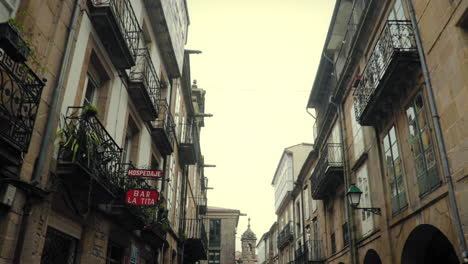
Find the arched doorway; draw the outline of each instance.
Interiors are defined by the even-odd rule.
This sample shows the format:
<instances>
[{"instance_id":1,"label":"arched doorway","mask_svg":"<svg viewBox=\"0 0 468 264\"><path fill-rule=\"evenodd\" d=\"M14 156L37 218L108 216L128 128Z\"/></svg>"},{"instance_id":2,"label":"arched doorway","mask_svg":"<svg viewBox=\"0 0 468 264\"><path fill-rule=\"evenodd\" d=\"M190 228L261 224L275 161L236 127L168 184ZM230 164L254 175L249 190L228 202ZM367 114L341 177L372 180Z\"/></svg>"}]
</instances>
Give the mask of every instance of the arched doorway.
<instances>
[{"instance_id":1,"label":"arched doorway","mask_svg":"<svg viewBox=\"0 0 468 264\"><path fill-rule=\"evenodd\" d=\"M363 264L380 264L382 263L380 258L376 251L372 249L369 249L366 254L364 260Z\"/></svg>"},{"instance_id":2,"label":"arched doorway","mask_svg":"<svg viewBox=\"0 0 468 264\"><path fill-rule=\"evenodd\" d=\"M433 226L429 225L418 225L411 233L405 243L401 259L401 264L433 264L437 263L454 264L460 264L453 246L444 234L440 230Z\"/></svg>"}]
</instances>

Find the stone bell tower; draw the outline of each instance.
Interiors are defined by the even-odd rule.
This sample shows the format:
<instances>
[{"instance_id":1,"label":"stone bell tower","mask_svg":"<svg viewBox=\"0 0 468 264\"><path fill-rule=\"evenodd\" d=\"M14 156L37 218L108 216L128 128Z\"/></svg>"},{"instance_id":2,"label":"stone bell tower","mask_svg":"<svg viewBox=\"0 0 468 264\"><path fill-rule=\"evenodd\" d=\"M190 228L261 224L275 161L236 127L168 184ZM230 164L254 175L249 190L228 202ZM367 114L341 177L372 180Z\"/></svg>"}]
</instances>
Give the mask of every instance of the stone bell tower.
<instances>
[{"instance_id":1,"label":"stone bell tower","mask_svg":"<svg viewBox=\"0 0 468 264\"><path fill-rule=\"evenodd\" d=\"M254 264L257 258L256 253L256 243L257 239L256 236L250 228L250 217L248 220L248 226L247 230L243 233L241 237L242 251L242 259L244 264Z\"/></svg>"}]
</instances>

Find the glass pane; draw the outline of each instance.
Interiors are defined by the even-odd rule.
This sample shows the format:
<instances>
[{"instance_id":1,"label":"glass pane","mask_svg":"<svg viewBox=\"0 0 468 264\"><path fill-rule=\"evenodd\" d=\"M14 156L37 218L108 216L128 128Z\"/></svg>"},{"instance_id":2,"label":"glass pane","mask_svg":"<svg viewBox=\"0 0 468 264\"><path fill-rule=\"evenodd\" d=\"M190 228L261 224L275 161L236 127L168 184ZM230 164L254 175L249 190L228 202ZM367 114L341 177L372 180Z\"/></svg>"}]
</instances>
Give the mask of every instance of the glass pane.
<instances>
[{"instance_id":1,"label":"glass pane","mask_svg":"<svg viewBox=\"0 0 468 264\"><path fill-rule=\"evenodd\" d=\"M419 175L424 175L426 172L425 168L424 163L423 155L419 155L421 156L416 157L415 162L416 169L416 173L419 177Z\"/></svg>"},{"instance_id":2,"label":"glass pane","mask_svg":"<svg viewBox=\"0 0 468 264\"><path fill-rule=\"evenodd\" d=\"M417 179L419 187L420 195L422 195L428 192L429 188L428 187L427 178L425 174L421 175L423 176L418 176Z\"/></svg>"},{"instance_id":3,"label":"glass pane","mask_svg":"<svg viewBox=\"0 0 468 264\"><path fill-rule=\"evenodd\" d=\"M389 132L390 138L390 143L392 144L396 142L396 136L395 127L392 127Z\"/></svg>"},{"instance_id":4,"label":"glass pane","mask_svg":"<svg viewBox=\"0 0 468 264\"><path fill-rule=\"evenodd\" d=\"M425 154L426 160L427 169L431 169L431 168L435 167L436 163L434 151L432 147L428 149Z\"/></svg>"},{"instance_id":5,"label":"glass pane","mask_svg":"<svg viewBox=\"0 0 468 264\"><path fill-rule=\"evenodd\" d=\"M439 178L437 167L434 167L428 171L428 180L429 188L431 188L431 189L439 185L440 183L440 176Z\"/></svg>"},{"instance_id":6,"label":"glass pane","mask_svg":"<svg viewBox=\"0 0 468 264\"><path fill-rule=\"evenodd\" d=\"M394 197L398 195L397 189L396 185L394 181L393 180L390 184L391 193L391 197Z\"/></svg>"},{"instance_id":7,"label":"glass pane","mask_svg":"<svg viewBox=\"0 0 468 264\"><path fill-rule=\"evenodd\" d=\"M406 111L409 123L410 122L411 122L415 120L415 110L413 106L409 106Z\"/></svg>"},{"instance_id":8,"label":"glass pane","mask_svg":"<svg viewBox=\"0 0 468 264\"><path fill-rule=\"evenodd\" d=\"M417 95L414 101L415 102L416 110L419 113L422 109L423 111L424 105L424 103L421 95L419 95L421 94Z\"/></svg>"},{"instance_id":9,"label":"glass pane","mask_svg":"<svg viewBox=\"0 0 468 264\"><path fill-rule=\"evenodd\" d=\"M418 128L417 127L415 122L410 122L409 125L410 141L411 142L413 142L415 140Z\"/></svg>"},{"instance_id":10,"label":"glass pane","mask_svg":"<svg viewBox=\"0 0 468 264\"><path fill-rule=\"evenodd\" d=\"M402 174L401 165L401 159L398 159L394 161L395 172L395 176L398 177Z\"/></svg>"},{"instance_id":11,"label":"glass pane","mask_svg":"<svg viewBox=\"0 0 468 264\"><path fill-rule=\"evenodd\" d=\"M398 197L392 197L392 213L394 213L394 214L398 212L399 210L399 208Z\"/></svg>"},{"instance_id":12,"label":"glass pane","mask_svg":"<svg viewBox=\"0 0 468 264\"><path fill-rule=\"evenodd\" d=\"M430 135L430 131L427 129L421 133L421 137L423 146L423 149L426 150L430 147L432 146L432 141Z\"/></svg>"},{"instance_id":13,"label":"glass pane","mask_svg":"<svg viewBox=\"0 0 468 264\"><path fill-rule=\"evenodd\" d=\"M421 111L418 115L418 121L419 127L420 129L424 129L427 125L427 119L425 111Z\"/></svg>"},{"instance_id":14,"label":"glass pane","mask_svg":"<svg viewBox=\"0 0 468 264\"><path fill-rule=\"evenodd\" d=\"M392 151L394 161L395 160L399 158L399 153L398 144L396 143L392 146Z\"/></svg>"},{"instance_id":15,"label":"glass pane","mask_svg":"<svg viewBox=\"0 0 468 264\"><path fill-rule=\"evenodd\" d=\"M385 136L383 142L384 140L384 151L387 152L387 151L390 147L389 140L389 136L387 135Z\"/></svg>"},{"instance_id":16,"label":"glass pane","mask_svg":"<svg viewBox=\"0 0 468 264\"><path fill-rule=\"evenodd\" d=\"M413 153L415 157L420 155L422 151L421 152L421 147L420 142L416 136L414 143L411 144L411 146Z\"/></svg>"}]
</instances>

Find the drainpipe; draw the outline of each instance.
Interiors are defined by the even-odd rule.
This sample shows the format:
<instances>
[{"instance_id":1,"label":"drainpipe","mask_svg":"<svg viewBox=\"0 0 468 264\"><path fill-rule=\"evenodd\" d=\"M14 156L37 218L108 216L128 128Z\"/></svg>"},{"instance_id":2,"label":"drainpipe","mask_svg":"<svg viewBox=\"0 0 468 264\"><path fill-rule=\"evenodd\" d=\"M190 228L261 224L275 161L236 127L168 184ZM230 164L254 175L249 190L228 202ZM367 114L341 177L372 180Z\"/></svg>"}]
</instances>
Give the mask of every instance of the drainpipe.
<instances>
[{"instance_id":1,"label":"drainpipe","mask_svg":"<svg viewBox=\"0 0 468 264\"><path fill-rule=\"evenodd\" d=\"M415 35L415 38L419 55L421 66L426 84L430 108L434 126L438 148L441 158L443 168L443 172L446 179L448 188L449 204L451 208L453 218L455 223L457 235L460 243L460 251L462 254L462 259L464 263L468 263L468 252L464 235L462 224L459 213L456 199L455 198L455 192L449 165L445 144L443 139L441 126L440 123L440 118L437 109L430 75L423 47L413 4L411 0L407 0L410 16Z\"/></svg>"},{"instance_id":2,"label":"drainpipe","mask_svg":"<svg viewBox=\"0 0 468 264\"><path fill-rule=\"evenodd\" d=\"M329 102L335 106L337 110L338 114L339 127L341 144L342 144L341 148L341 153L343 161L344 171L344 178L343 176L344 183L345 195L344 200L345 206L345 218L348 224L347 232L349 239L349 244L351 255L351 263L354 264L358 263L357 258L357 252L356 241L354 236L354 232L351 231L354 229L354 224L353 217L351 217L350 207L348 203L348 199L346 199L346 192L348 188L349 184L350 177L348 167L348 162L347 153L345 150L345 145L346 147L344 136L346 132L344 116L343 115L343 106L334 102L330 96Z\"/></svg>"},{"instance_id":3,"label":"drainpipe","mask_svg":"<svg viewBox=\"0 0 468 264\"><path fill-rule=\"evenodd\" d=\"M35 170L33 174L32 185L37 184L36 185L41 183L41 174L44 168L48 156L47 154L53 132L55 119L59 100L63 87L65 81L65 77L71 53L73 38L76 29L76 25L78 20L79 9L79 0L75 0L75 3L72 16L65 47L65 52L62 58L58 81L56 86L53 92L52 100L48 114L47 119L45 130L41 143Z\"/></svg>"}]
</instances>

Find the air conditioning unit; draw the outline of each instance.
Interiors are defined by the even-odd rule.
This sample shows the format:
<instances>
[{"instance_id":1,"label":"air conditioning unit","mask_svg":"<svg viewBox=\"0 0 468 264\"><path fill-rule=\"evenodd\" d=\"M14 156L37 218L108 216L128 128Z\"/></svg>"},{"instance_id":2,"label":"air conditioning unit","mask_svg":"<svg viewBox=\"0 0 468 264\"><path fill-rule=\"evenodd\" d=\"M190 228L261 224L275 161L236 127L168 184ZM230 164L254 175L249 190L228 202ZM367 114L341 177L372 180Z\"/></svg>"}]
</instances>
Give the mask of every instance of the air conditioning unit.
<instances>
[{"instance_id":1,"label":"air conditioning unit","mask_svg":"<svg viewBox=\"0 0 468 264\"><path fill-rule=\"evenodd\" d=\"M14 186L10 184L5 184L0 190L0 204L5 206L10 207L12 206L15 198L17 188Z\"/></svg>"}]
</instances>

